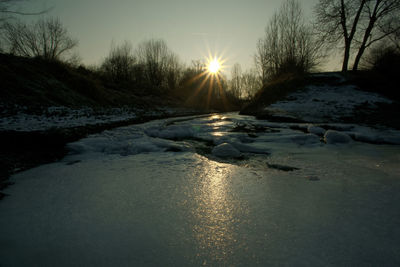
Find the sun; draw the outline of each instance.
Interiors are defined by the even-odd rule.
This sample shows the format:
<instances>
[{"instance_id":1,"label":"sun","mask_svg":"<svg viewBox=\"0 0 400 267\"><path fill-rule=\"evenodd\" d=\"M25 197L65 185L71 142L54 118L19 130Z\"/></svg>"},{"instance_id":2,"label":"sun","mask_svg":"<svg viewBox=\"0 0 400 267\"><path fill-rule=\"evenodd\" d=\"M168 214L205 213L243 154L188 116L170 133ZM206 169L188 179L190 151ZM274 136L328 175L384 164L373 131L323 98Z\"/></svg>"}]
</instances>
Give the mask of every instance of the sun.
<instances>
[{"instance_id":1,"label":"sun","mask_svg":"<svg viewBox=\"0 0 400 267\"><path fill-rule=\"evenodd\" d=\"M225 82L225 78L224 71L227 67L225 64L228 60L221 55L212 54L208 50L208 57L198 61L199 62L194 61L193 64L194 70L198 73L187 82L191 84L197 88L191 97L190 95L190 99L193 100L197 97L201 98L205 96L207 100L207 108L213 103L213 99L221 100L223 103L223 105L227 107L227 101L224 88Z\"/></svg>"},{"instance_id":2,"label":"sun","mask_svg":"<svg viewBox=\"0 0 400 267\"><path fill-rule=\"evenodd\" d=\"M208 67L208 72L212 74L217 74L221 68L221 64L219 62L217 58L215 58L210 61L209 60Z\"/></svg>"}]
</instances>

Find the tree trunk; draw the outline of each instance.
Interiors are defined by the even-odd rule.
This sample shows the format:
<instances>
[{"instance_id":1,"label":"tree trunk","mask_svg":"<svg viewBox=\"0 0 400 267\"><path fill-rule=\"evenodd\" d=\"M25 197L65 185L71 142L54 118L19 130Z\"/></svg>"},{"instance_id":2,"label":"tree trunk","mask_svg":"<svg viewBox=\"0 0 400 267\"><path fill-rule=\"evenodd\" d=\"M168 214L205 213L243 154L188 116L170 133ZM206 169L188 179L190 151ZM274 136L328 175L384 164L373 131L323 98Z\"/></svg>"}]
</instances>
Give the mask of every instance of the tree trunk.
<instances>
[{"instance_id":1,"label":"tree trunk","mask_svg":"<svg viewBox=\"0 0 400 267\"><path fill-rule=\"evenodd\" d=\"M368 45L368 39L370 38L372 30L374 27L377 17L376 17L381 1L379 0L377 0L372 14L369 21L368 25L364 33L363 41L362 42L358 52L356 56L355 61L353 67L353 71L357 71L360 60L364 52Z\"/></svg>"},{"instance_id":2,"label":"tree trunk","mask_svg":"<svg viewBox=\"0 0 400 267\"><path fill-rule=\"evenodd\" d=\"M353 71L357 71L358 70L358 66L360 62L362 56L366 48L366 46L364 45L362 46L361 46L356 56L353 67Z\"/></svg>"},{"instance_id":3,"label":"tree trunk","mask_svg":"<svg viewBox=\"0 0 400 267\"><path fill-rule=\"evenodd\" d=\"M345 44L345 50L344 55L342 68L342 72L347 72L348 70L348 65L350 54L350 42L346 41Z\"/></svg>"},{"instance_id":4,"label":"tree trunk","mask_svg":"<svg viewBox=\"0 0 400 267\"><path fill-rule=\"evenodd\" d=\"M347 24L346 26L347 20L346 12L345 7L346 5L344 1L345 0L341 0L340 14L341 18L341 22L340 22L342 26L345 43L345 49L343 63L342 68L342 72L344 72L348 71L348 61L349 63L351 44L353 39L356 32L361 13L365 5L366 1L367 0L362 0L356 13L355 16L354 20L352 24L350 33L348 33Z\"/></svg>"},{"instance_id":5,"label":"tree trunk","mask_svg":"<svg viewBox=\"0 0 400 267\"><path fill-rule=\"evenodd\" d=\"M355 61L353 67L353 71L357 71L359 63L364 52L368 45L367 46L368 39L374 26L375 21L376 21L375 17L372 17L370 20L369 24L364 34L364 37L360 47L356 56Z\"/></svg>"}]
</instances>

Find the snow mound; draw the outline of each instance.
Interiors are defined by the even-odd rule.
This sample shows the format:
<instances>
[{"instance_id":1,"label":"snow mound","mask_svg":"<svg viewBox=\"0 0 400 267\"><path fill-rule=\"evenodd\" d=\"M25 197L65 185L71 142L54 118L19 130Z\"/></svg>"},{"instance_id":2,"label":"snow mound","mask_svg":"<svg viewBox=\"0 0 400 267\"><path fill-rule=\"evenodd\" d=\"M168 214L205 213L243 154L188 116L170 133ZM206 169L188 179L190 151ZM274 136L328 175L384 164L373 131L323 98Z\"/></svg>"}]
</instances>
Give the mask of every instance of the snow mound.
<instances>
[{"instance_id":1,"label":"snow mound","mask_svg":"<svg viewBox=\"0 0 400 267\"><path fill-rule=\"evenodd\" d=\"M350 136L348 134L333 130L329 130L325 132L324 139L327 144L337 144L350 143L352 140Z\"/></svg>"},{"instance_id":2,"label":"snow mound","mask_svg":"<svg viewBox=\"0 0 400 267\"><path fill-rule=\"evenodd\" d=\"M222 158L236 158L241 156L241 154L239 150L238 150L230 144L228 143L223 143L213 148L212 153L215 156Z\"/></svg>"}]
</instances>

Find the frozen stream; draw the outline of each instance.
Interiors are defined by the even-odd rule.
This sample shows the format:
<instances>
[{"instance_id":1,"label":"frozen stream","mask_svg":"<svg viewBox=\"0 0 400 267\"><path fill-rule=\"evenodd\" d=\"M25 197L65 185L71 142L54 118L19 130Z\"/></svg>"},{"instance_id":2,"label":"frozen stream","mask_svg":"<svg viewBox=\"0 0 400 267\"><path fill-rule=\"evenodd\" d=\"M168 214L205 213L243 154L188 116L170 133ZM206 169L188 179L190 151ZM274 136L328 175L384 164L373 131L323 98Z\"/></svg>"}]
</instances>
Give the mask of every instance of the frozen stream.
<instances>
[{"instance_id":1,"label":"frozen stream","mask_svg":"<svg viewBox=\"0 0 400 267\"><path fill-rule=\"evenodd\" d=\"M321 141L323 133L321 129L302 125L272 123L234 114L160 120L116 129L69 144L72 153L61 161L20 173L11 178L17 183L5 190L10 196L0 201L0 266L400 266L400 150L398 145L382 144L378 145L351 140L336 139L340 144L326 144ZM324 125L324 130L331 128L356 140L398 142L399 132L371 129L355 125ZM229 143L228 157L220 158L213 148L224 143ZM235 158L229 158L229 151L241 153ZM322 136L305 133L307 129Z\"/></svg>"}]
</instances>

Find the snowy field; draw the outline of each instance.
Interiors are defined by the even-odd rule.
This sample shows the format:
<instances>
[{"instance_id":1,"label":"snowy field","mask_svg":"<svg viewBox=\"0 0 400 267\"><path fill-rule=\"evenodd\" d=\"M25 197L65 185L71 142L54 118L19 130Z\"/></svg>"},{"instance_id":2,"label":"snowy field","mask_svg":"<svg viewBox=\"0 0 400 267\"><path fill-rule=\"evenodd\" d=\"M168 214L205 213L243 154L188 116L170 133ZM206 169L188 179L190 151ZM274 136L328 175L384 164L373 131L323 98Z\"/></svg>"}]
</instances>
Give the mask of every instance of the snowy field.
<instances>
[{"instance_id":1,"label":"snowy field","mask_svg":"<svg viewBox=\"0 0 400 267\"><path fill-rule=\"evenodd\" d=\"M46 165L14 175L11 179L17 183L5 190L10 196L0 201L0 266L400 266L400 260L400 150L400 132L393 130L345 124L305 124L273 123L235 114L210 115L159 120L115 129L91 136L68 145L70 154L60 162Z\"/></svg>"}]
</instances>

